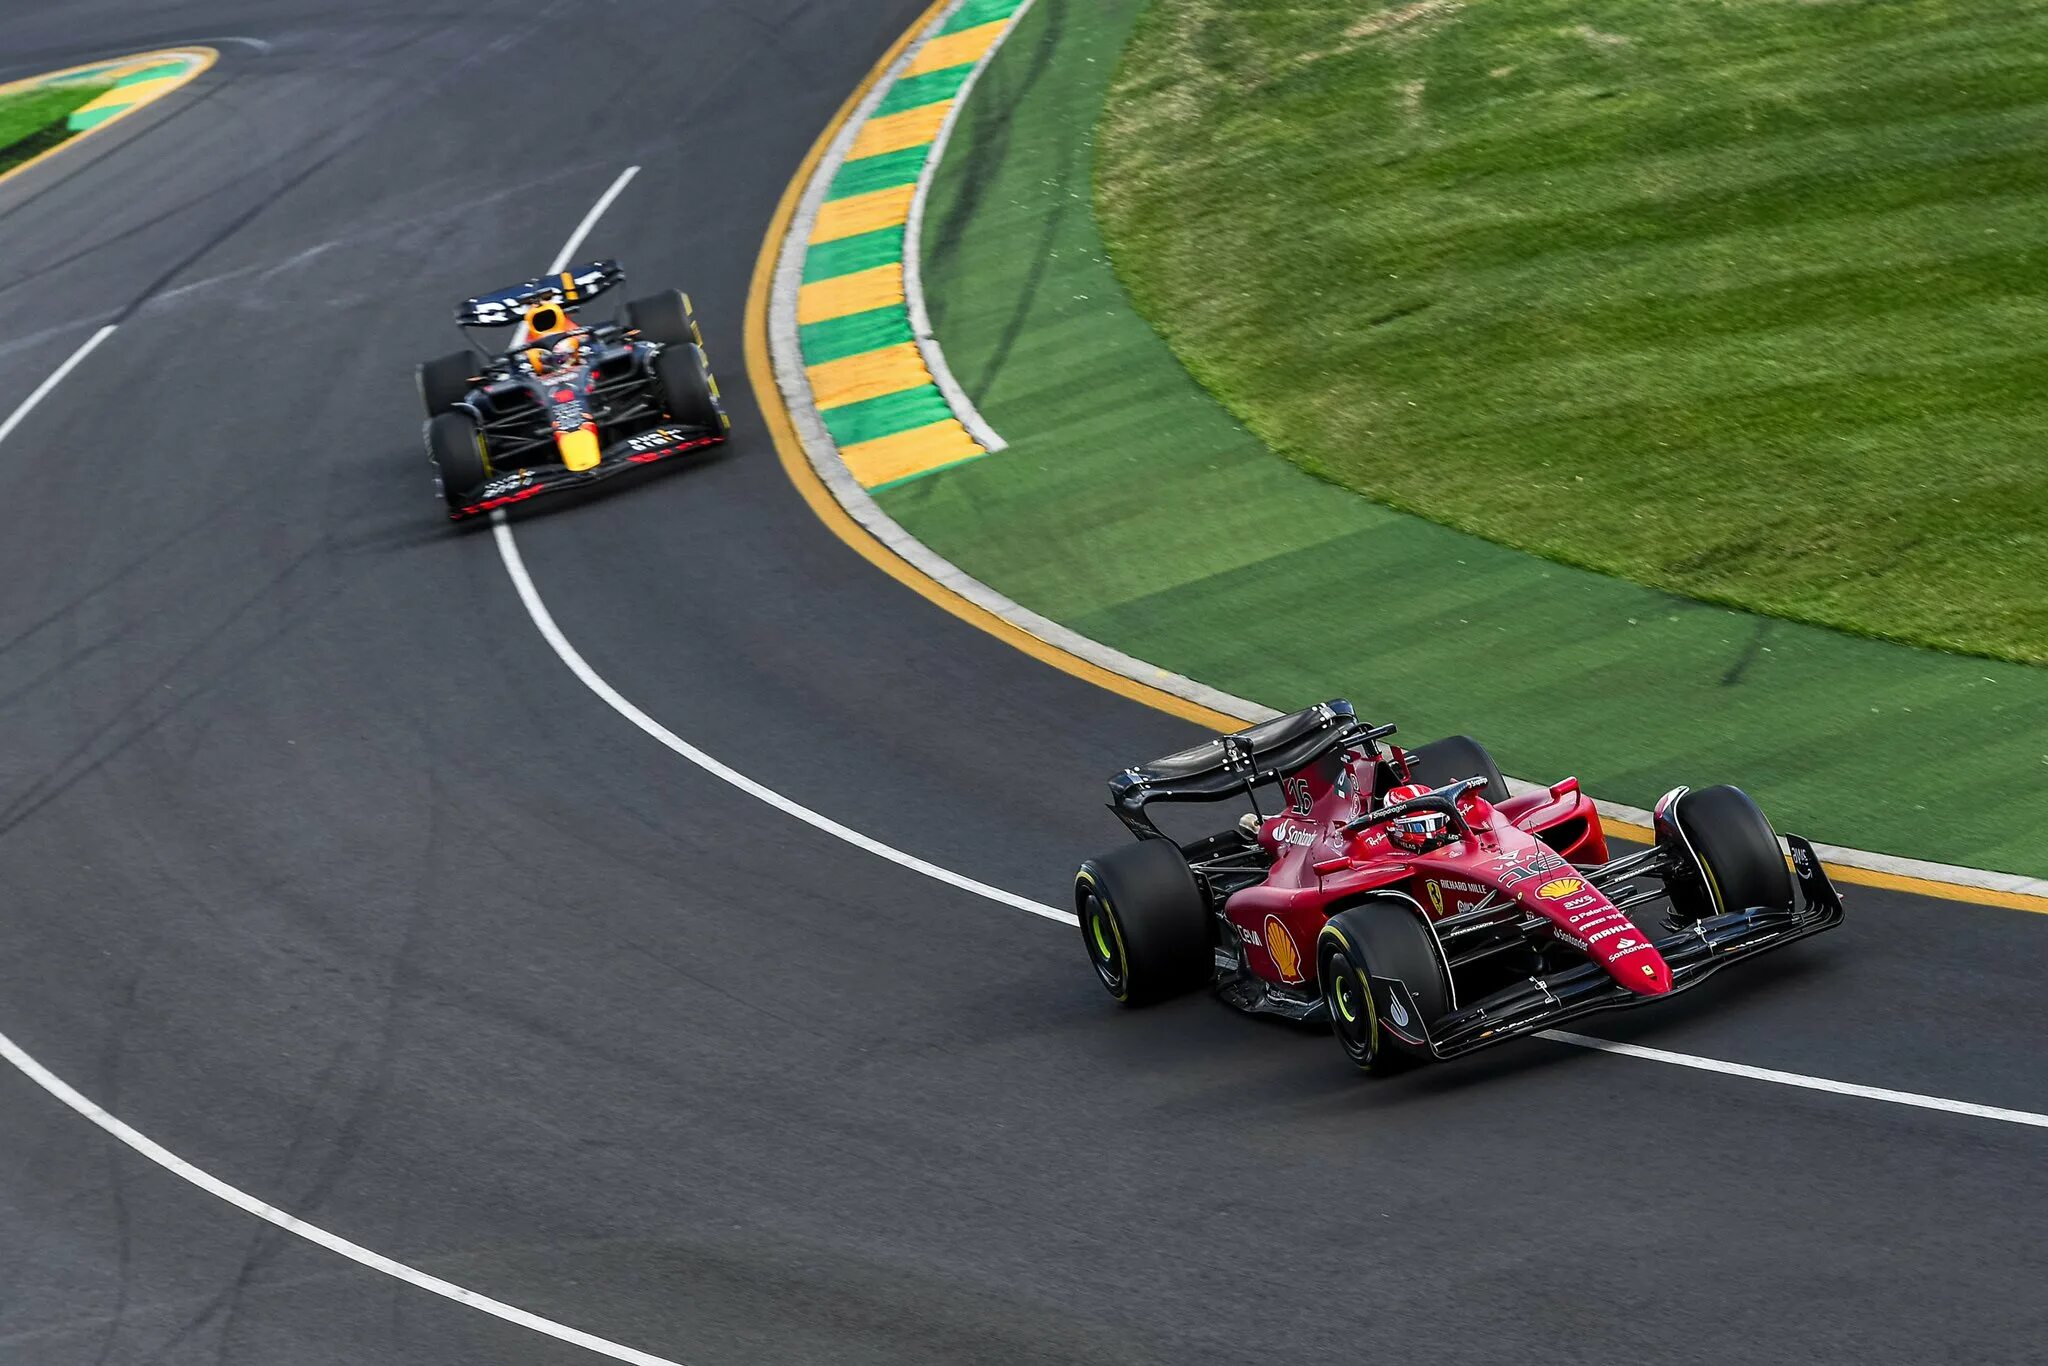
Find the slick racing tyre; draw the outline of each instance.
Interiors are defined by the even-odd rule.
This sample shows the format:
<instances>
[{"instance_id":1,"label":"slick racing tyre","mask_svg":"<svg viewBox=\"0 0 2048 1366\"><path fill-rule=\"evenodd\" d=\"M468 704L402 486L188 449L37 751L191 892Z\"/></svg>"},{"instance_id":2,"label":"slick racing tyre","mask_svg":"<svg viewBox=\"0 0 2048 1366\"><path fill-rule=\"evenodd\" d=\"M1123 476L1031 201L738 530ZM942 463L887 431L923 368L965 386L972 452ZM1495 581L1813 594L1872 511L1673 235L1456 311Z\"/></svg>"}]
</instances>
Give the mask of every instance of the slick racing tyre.
<instances>
[{"instance_id":1,"label":"slick racing tyre","mask_svg":"<svg viewBox=\"0 0 2048 1366\"><path fill-rule=\"evenodd\" d=\"M1433 1055L1418 1040L1449 1011L1448 980L1435 939L1416 908L1392 898L1376 898L1333 915L1319 936L1317 957L1321 989L1335 1035L1353 1065L1379 1076L1432 1060ZM1399 979L1422 1018L1415 1021L1409 1008L1370 981L1372 977Z\"/></svg>"},{"instance_id":2,"label":"slick racing tyre","mask_svg":"<svg viewBox=\"0 0 2048 1366\"><path fill-rule=\"evenodd\" d=\"M1757 907L1791 910L1794 904L1791 878L1772 827L1755 803L1737 787L1723 785L1697 790L1684 790L1670 801L1657 825L1658 844L1677 847L1683 871L1666 883L1674 918L1684 924L1717 914Z\"/></svg>"},{"instance_id":3,"label":"slick racing tyre","mask_svg":"<svg viewBox=\"0 0 2048 1366\"><path fill-rule=\"evenodd\" d=\"M1490 754L1478 741L1465 736L1451 736L1428 743L1409 751L1410 768L1415 781L1435 788L1475 776L1485 776L1488 781L1481 793L1488 802L1498 803L1506 801L1510 794L1500 770Z\"/></svg>"},{"instance_id":4,"label":"slick racing tyre","mask_svg":"<svg viewBox=\"0 0 2048 1366\"><path fill-rule=\"evenodd\" d=\"M1083 863L1076 877L1075 901L1084 947L1101 982L1115 999L1128 1006L1147 1005L1189 992L1212 981L1215 968L1210 913L1179 847L1166 839L1144 839Z\"/></svg>"},{"instance_id":5,"label":"slick racing tyre","mask_svg":"<svg viewBox=\"0 0 2048 1366\"><path fill-rule=\"evenodd\" d=\"M674 422L722 436L729 430L729 419L724 411L716 382L703 349L693 343L666 346L654 360L654 369L663 406Z\"/></svg>"},{"instance_id":6,"label":"slick racing tyre","mask_svg":"<svg viewBox=\"0 0 2048 1366\"><path fill-rule=\"evenodd\" d=\"M477 367L476 357L470 351L443 355L425 363L418 368L418 384L426 416L430 419L450 410L467 397L473 385Z\"/></svg>"},{"instance_id":7,"label":"slick racing tyre","mask_svg":"<svg viewBox=\"0 0 2048 1366\"><path fill-rule=\"evenodd\" d=\"M688 297L678 290L668 290L656 295L630 301L625 308L627 326L640 334L641 339L666 346L701 345L702 339Z\"/></svg>"},{"instance_id":8,"label":"slick racing tyre","mask_svg":"<svg viewBox=\"0 0 2048 1366\"><path fill-rule=\"evenodd\" d=\"M442 496L451 508L460 508L488 478L484 441L475 420L465 412L443 412L427 421L425 436L429 453L435 466Z\"/></svg>"}]
</instances>

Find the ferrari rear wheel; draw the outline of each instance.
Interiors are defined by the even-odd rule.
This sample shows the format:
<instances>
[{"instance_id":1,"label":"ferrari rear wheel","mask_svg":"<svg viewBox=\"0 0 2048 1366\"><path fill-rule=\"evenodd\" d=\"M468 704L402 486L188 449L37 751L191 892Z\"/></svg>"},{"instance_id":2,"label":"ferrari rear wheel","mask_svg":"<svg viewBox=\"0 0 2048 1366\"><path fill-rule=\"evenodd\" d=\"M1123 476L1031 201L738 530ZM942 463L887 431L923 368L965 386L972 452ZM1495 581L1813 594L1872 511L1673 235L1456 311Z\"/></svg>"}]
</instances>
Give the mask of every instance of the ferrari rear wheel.
<instances>
[{"instance_id":1,"label":"ferrari rear wheel","mask_svg":"<svg viewBox=\"0 0 2048 1366\"><path fill-rule=\"evenodd\" d=\"M466 351L442 356L422 364L418 371L418 384L426 416L430 419L451 410L467 397L473 385L477 367L477 357Z\"/></svg>"},{"instance_id":2,"label":"ferrari rear wheel","mask_svg":"<svg viewBox=\"0 0 2048 1366\"><path fill-rule=\"evenodd\" d=\"M1210 913L1180 849L1165 839L1145 839L1085 862L1076 875L1075 902L1083 944L1099 979L1115 1000L1132 1007L1150 1004L1189 992L1212 981L1215 969Z\"/></svg>"},{"instance_id":3,"label":"ferrari rear wheel","mask_svg":"<svg viewBox=\"0 0 2048 1366\"><path fill-rule=\"evenodd\" d=\"M1421 1039L1449 1009L1448 981L1434 938L1417 910L1402 902L1381 898L1341 911L1327 923L1318 940L1319 981L1335 1036L1354 1065L1374 1075L1386 1075L1434 1058ZM1398 980L1406 989L1406 1002L1372 981L1376 978Z\"/></svg>"},{"instance_id":4,"label":"ferrari rear wheel","mask_svg":"<svg viewBox=\"0 0 2048 1366\"><path fill-rule=\"evenodd\" d=\"M731 425L723 407L716 380L701 346L689 343L668 346L655 358L654 367L663 405L672 420L717 436L725 435Z\"/></svg>"},{"instance_id":5,"label":"ferrari rear wheel","mask_svg":"<svg viewBox=\"0 0 2048 1366\"><path fill-rule=\"evenodd\" d=\"M1420 746L1409 752L1410 769L1416 781L1432 787L1441 787L1473 776L1485 776L1488 782L1481 794L1490 802L1499 803L1508 800L1510 794L1497 763L1482 744L1468 736L1450 736Z\"/></svg>"},{"instance_id":6,"label":"ferrari rear wheel","mask_svg":"<svg viewBox=\"0 0 2048 1366\"><path fill-rule=\"evenodd\" d=\"M464 411L443 412L426 422L425 438L430 456L435 466L442 496L451 508L461 508L488 477L484 440L475 420Z\"/></svg>"}]
</instances>

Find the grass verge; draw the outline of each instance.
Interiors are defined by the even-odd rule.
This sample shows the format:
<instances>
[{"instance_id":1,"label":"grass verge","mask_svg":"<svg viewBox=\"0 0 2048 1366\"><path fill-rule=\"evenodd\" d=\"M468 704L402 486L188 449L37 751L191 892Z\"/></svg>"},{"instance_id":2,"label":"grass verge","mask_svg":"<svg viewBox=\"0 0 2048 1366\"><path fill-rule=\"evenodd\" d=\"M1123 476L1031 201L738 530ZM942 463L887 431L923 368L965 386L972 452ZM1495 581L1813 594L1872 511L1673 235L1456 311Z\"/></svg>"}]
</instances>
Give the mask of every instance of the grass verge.
<instances>
[{"instance_id":1,"label":"grass verge","mask_svg":"<svg viewBox=\"0 0 2048 1366\"><path fill-rule=\"evenodd\" d=\"M0 175L56 146L73 136L65 121L72 112L112 87L107 83L88 83L27 90L0 97Z\"/></svg>"},{"instance_id":2,"label":"grass verge","mask_svg":"<svg viewBox=\"0 0 2048 1366\"><path fill-rule=\"evenodd\" d=\"M1011 448L877 494L882 508L937 552L1024 605L1143 659L1281 709L1344 694L1417 740L1459 731L1480 735L1516 775L1547 780L1576 772L1596 795L1645 807L1674 783L1740 782L1782 827L1835 843L2048 877L2039 817L2048 788L2048 670L1907 648L1718 608L1534 557L1382 506L1304 473L1253 438L1194 381L1130 303L1109 265L1090 205L1094 130L1113 68L1143 0L1040 0L978 85L933 188L923 264L935 329L955 372ZM1104 770L1145 757L1104 754Z\"/></svg>"},{"instance_id":3,"label":"grass verge","mask_svg":"<svg viewBox=\"0 0 2048 1366\"><path fill-rule=\"evenodd\" d=\"M1874 636L2036 664L2048 662L2048 478L2042 462L2048 305L2048 1L1480 0L1304 5L1295 0L1158 0L1139 22L1104 115L1098 192L1106 239L1130 292L1192 371L1267 443L1319 477L1491 540L1691 597Z\"/></svg>"}]
</instances>

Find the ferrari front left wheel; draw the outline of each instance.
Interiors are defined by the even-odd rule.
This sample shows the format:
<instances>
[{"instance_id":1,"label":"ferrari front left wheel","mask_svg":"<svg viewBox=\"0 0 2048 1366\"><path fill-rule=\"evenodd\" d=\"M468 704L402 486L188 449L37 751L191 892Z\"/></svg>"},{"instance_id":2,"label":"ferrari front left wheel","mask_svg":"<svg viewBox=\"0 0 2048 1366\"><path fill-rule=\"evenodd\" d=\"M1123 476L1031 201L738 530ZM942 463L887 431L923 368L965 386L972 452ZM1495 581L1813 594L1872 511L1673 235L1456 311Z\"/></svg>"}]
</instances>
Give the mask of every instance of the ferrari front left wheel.
<instances>
[{"instance_id":1,"label":"ferrari front left wheel","mask_svg":"<svg viewBox=\"0 0 2048 1366\"><path fill-rule=\"evenodd\" d=\"M1448 978L1433 936L1418 911L1395 899L1378 898L1337 913L1325 926L1318 940L1319 981L1334 1033L1353 1065L1379 1076L1434 1059L1425 1043L1427 1028L1448 1011ZM1391 979L1406 988L1405 999L1382 985Z\"/></svg>"}]
</instances>

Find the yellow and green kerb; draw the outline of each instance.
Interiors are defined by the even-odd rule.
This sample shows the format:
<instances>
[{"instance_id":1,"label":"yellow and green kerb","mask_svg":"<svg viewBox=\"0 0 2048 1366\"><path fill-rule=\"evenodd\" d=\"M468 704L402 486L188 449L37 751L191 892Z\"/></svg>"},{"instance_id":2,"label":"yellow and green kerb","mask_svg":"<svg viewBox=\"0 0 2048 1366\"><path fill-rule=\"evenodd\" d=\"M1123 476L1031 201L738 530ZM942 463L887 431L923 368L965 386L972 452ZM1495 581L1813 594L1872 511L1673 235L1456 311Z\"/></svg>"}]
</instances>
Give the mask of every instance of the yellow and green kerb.
<instances>
[{"instance_id":1,"label":"yellow and green kerb","mask_svg":"<svg viewBox=\"0 0 2048 1366\"><path fill-rule=\"evenodd\" d=\"M190 49L162 50L72 67L0 85L0 95L57 87L104 85L110 87L72 111L64 122L69 138L7 171L0 179L20 173L82 136L99 130L185 85L213 64L218 54L211 48L197 47Z\"/></svg>"},{"instance_id":2,"label":"yellow and green kerb","mask_svg":"<svg viewBox=\"0 0 2048 1366\"><path fill-rule=\"evenodd\" d=\"M842 166L829 185L809 239L797 307L800 349L817 408L853 478L870 491L905 482L988 453L959 420L930 372L913 331L906 295L904 261L906 228L936 140L968 79L1001 39L1026 0L967 0L916 53L861 126Z\"/></svg>"}]
</instances>

